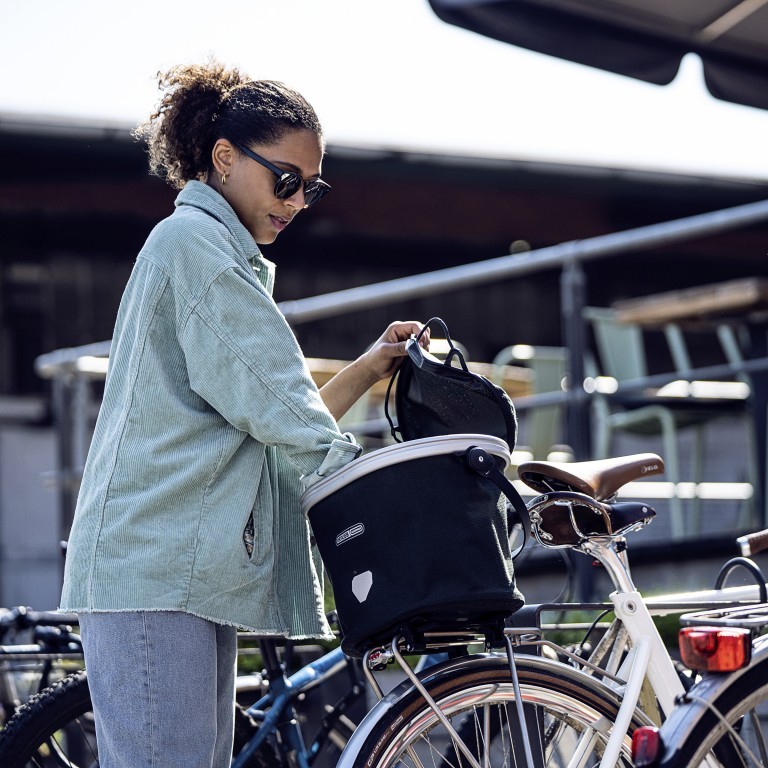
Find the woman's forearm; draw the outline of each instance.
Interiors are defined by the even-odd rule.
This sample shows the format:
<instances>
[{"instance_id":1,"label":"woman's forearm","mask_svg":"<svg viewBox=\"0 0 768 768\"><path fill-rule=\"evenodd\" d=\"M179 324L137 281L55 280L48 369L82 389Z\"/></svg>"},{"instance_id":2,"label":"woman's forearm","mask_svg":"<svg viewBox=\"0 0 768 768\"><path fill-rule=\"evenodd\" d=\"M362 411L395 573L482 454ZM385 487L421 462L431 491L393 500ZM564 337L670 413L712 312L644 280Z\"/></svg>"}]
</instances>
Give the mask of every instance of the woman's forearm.
<instances>
[{"instance_id":1,"label":"woman's forearm","mask_svg":"<svg viewBox=\"0 0 768 768\"><path fill-rule=\"evenodd\" d=\"M342 369L319 390L321 396L326 406L337 421L341 419L354 404L380 378L360 358Z\"/></svg>"}]
</instances>

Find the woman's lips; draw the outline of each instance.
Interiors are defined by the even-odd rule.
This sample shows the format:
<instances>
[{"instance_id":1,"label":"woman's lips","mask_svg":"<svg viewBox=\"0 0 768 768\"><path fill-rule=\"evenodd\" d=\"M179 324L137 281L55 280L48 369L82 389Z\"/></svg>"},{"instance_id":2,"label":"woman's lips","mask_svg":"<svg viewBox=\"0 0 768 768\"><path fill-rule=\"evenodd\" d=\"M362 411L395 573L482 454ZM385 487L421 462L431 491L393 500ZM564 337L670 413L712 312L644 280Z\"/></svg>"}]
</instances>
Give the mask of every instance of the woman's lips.
<instances>
[{"instance_id":1,"label":"woman's lips","mask_svg":"<svg viewBox=\"0 0 768 768\"><path fill-rule=\"evenodd\" d=\"M286 228L289 222L289 220L274 216L275 215L268 215L271 221L274 228L279 232L280 232Z\"/></svg>"}]
</instances>

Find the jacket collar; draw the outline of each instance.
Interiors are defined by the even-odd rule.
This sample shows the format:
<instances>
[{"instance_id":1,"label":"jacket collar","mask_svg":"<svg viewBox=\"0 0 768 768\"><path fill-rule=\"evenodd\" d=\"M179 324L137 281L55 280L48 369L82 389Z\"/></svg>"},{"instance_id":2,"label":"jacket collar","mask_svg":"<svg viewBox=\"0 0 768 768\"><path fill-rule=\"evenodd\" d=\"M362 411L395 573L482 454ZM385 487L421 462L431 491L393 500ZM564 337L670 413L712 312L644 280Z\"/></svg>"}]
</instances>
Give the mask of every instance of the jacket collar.
<instances>
[{"instance_id":1,"label":"jacket collar","mask_svg":"<svg viewBox=\"0 0 768 768\"><path fill-rule=\"evenodd\" d=\"M272 293L274 282L275 265L263 256L257 244L250 233L240 221L235 212L226 200L214 189L203 182L194 180L188 182L178 195L174 204L178 208L187 205L199 208L221 222L229 231L256 273L259 280Z\"/></svg>"}]
</instances>

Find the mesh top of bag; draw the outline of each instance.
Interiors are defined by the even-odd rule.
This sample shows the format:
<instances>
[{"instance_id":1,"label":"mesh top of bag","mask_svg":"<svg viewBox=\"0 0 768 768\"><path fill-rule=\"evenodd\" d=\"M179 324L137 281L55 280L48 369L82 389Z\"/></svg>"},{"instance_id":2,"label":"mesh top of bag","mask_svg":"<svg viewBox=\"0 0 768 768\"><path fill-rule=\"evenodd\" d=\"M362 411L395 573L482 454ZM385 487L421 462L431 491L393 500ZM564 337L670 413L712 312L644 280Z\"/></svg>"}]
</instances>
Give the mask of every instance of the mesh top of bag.
<instances>
[{"instance_id":1,"label":"mesh top of bag","mask_svg":"<svg viewBox=\"0 0 768 768\"><path fill-rule=\"evenodd\" d=\"M425 351L414 342L409 342L408 355L401 365L398 375L395 398L398 425L397 429L406 441L440 434L473 433L490 434L505 440L510 450L514 450L517 434L517 421L513 403L503 389L483 376L463 368L454 367L439 360Z\"/></svg>"}]
</instances>

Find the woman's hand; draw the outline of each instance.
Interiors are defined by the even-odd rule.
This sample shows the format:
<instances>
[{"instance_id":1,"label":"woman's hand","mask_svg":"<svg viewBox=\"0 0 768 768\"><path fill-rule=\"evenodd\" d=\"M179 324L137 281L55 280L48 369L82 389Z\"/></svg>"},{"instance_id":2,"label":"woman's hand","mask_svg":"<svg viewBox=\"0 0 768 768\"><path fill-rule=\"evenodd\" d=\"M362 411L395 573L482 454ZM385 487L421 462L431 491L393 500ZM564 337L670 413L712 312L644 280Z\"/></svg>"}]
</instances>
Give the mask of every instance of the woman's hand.
<instances>
[{"instance_id":1,"label":"woman's hand","mask_svg":"<svg viewBox=\"0 0 768 768\"><path fill-rule=\"evenodd\" d=\"M336 420L340 419L359 398L375 383L392 375L401 359L406 353L406 343L413 336L417 336L423 327L421 323L414 321L403 322L397 321L390 324L380 338L371 345L365 353L338 373L319 390L326 405ZM429 329L426 329L418 343L424 348L429 349Z\"/></svg>"},{"instance_id":2,"label":"woman's hand","mask_svg":"<svg viewBox=\"0 0 768 768\"><path fill-rule=\"evenodd\" d=\"M413 321L407 322L396 321L391 323L379 339L356 361L370 370L373 383L378 380L387 378L393 374L402 357L406 355L406 345L408 340L419 333L423 327L421 323ZM429 349L430 332L428 327L419 340L419 344L425 349Z\"/></svg>"}]
</instances>

